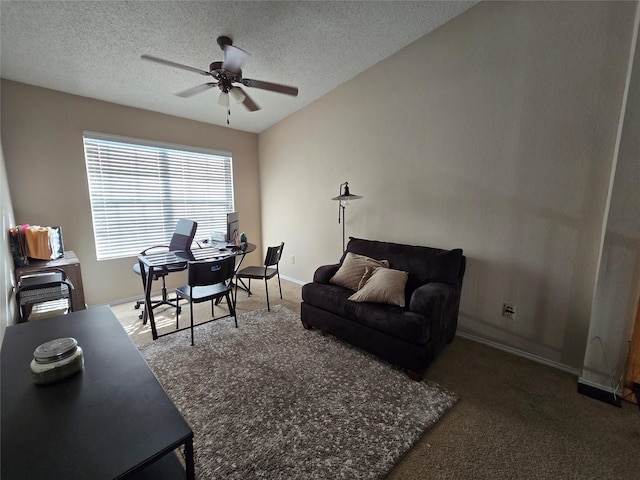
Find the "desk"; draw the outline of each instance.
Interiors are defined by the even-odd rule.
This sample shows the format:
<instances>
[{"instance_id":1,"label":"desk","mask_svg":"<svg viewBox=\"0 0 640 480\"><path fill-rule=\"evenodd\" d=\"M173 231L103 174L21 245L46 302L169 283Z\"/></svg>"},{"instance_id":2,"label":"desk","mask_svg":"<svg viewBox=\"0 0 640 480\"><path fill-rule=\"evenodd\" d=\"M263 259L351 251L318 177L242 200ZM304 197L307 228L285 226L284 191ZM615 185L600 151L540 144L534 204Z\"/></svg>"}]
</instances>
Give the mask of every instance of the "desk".
<instances>
[{"instance_id":1,"label":"desk","mask_svg":"<svg viewBox=\"0 0 640 480\"><path fill-rule=\"evenodd\" d=\"M185 471L172 450L184 446L187 479L194 479L193 450L193 432L172 402L108 306L103 306L64 315L7 327L0 354L1 364L1 471L3 480L45 480L69 478L111 479L172 478L165 475L157 476L160 466L185 476ZM37 386L31 379L30 363L35 348L46 341L67 336L75 337L83 350L85 366L81 372L57 383Z\"/></svg>"},{"instance_id":2,"label":"desk","mask_svg":"<svg viewBox=\"0 0 640 480\"><path fill-rule=\"evenodd\" d=\"M171 333L175 333L180 330L172 331L163 335L158 335L153 310L151 306L152 282L154 269L161 269L169 266L174 267L182 266L186 269L189 261L199 261L210 260L218 258L223 258L234 255L240 257L239 261L236 265L236 272L247 254L253 252L257 248L255 244L247 243L246 249L226 249L222 250L207 247L188 251L174 251L159 253L154 253L138 256L141 274L147 276L142 280L145 287L145 310L144 315L146 315L151 325L152 337L155 340L161 336L167 335Z\"/></svg>"},{"instance_id":3,"label":"desk","mask_svg":"<svg viewBox=\"0 0 640 480\"><path fill-rule=\"evenodd\" d=\"M71 296L73 310L76 311L86 309L83 287L80 262L74 251L65 251L62 258L51 260L43 260L29 259L29 266L19 267L15 269L16 282L22 276L36 270L44 270L54 267L63 269L67 276L74 286Z\"/></svg>"}]
</instances>

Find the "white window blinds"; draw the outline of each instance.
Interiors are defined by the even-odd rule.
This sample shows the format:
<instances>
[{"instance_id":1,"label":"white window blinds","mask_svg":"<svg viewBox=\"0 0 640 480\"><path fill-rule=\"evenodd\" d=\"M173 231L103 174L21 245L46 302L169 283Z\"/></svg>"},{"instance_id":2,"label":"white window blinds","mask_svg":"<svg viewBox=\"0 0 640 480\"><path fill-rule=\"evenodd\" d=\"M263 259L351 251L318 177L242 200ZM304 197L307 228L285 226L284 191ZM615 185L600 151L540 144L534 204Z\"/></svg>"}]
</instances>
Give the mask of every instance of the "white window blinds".
<instances>
[{"instance_id":1,"label":"white window blinds","mask_svg":"<svg viewBox=\"0 0 640 480\"><path fill-rule=\"evenodd\" d=\"M146 248L155 245L168 245L179 218L189 218L199 223L195 239L208 238L212 230L226 230L226 213L234 210L232 167L232 159L230 154L174 145L156 143L84 131L84 146L93 221L94 235L98 260L135 256Z\"/></svg>"}]
</instances>

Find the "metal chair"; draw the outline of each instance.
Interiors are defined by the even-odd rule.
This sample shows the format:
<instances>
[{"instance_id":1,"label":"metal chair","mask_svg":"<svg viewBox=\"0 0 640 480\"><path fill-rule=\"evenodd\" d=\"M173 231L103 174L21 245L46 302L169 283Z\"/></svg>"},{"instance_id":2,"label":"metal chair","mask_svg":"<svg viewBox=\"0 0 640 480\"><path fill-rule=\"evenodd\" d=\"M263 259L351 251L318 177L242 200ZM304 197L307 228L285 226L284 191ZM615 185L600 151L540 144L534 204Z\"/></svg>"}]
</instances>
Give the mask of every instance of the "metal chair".
<instances>
[{"instance_id":1,"label":"metal chair","mask_svg":"<svg viewBox=\"0 0 640 480\"><path fill-rule=\"evenodd\" d=\"M247 292L250 297L251 293L251 279L255 279L264 280L265 284L266 296L268 311L270 311L269 294L267 281L277 275L280 294L282 300L282 294L279 271L279 263L281 259L284 246L284 241L280 245L268 247L263 266L250 266L243 268L236 273L236 298L237 296L237 284L243 279L248 279L248 283Z\"/></svg>"},{"instance_id":2,"label":"metal chair","mask_svg":"<svg viewBox=\"0 0 640 480\"><path fill-rule=\"evenodd\" d=\"M167 251L186 251L190 250L197 230L197 224L194 220L180 219L177 225L169 245L158 245L149 247L139 254L143 255L162 250ZM176 297L174 304L168 297L165 278L169 273L181 271L187 267L179 265L174 266L168 266L159 270L154 270L152 281L162 280L161 299L152 301L151 304L154 309L159 306L164 305L174 306L177 310L179 307ZM135 273L142 276L143 289L146 289L145 279L147 275L141 275L140 261L132 266ZM138 309L146 302L143 300L138 300L135 305L134 309ZM138 317L146 322L146 318L143 311Z\"/></svg>"},{"instance_id":3,"label":"metal chair","mask_svg":"<svg viewBox=\"0 0 640 480\"><path fill-rule=\"evenodd\" d=\"M66 313L73 310L71 293L74 288L73 284L67 277L66 273L63 269L52 267L46 269L31 271L18 279L16 294L16 300L19 310L20 322L28 321L34 306L46 303L65 300L67 305L64 309ZM57 304L52 311L59 313L60 308Z\"/></svg>"},{"instance_id":4,"label":"metal chair","mask_svg":"<svg viewBox=\"0 0 640 480\"><path fill-rule=\"evenodd\" d=\"M194 323L193 304L207 301L211 301L212 319L199 324L209 323L214 320L233 316L236 328L238 327L232 288L231 288L235 265L235 257L231 256L222 259L202 261L188 261L188 284L176 289L178 305L181 297L190 302L190 315L191 345L194 345ZM214 308L217 300L221 299L226 298L229 314L215 319ZM178 329L179 309L175 327Z\"/></svg>"}]
</instances>

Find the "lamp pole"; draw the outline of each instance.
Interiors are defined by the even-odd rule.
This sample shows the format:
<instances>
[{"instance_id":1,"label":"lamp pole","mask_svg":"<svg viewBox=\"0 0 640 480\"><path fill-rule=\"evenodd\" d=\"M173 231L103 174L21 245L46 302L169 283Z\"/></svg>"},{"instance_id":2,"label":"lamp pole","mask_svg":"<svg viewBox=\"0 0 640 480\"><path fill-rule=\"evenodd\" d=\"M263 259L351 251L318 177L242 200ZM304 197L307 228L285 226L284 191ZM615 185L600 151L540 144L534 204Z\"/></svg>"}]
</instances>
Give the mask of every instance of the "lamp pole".
<instances>
[{"instance_id":1,"label":"lamp pole","mask_svg":"<svg viewBox=\"0 0 640 480\"><path fill-rule=\"evenodd\" d=\"M350 193L348 182L345 182L339 185L339 195L331 199L339 201L338 210L338 223L341 223L342 219L342 239L343 253L345 250L345 222L346 224L345 215L346 205L352 200L360 199L362 196L355 195Z\"/></svg>"},{"instance_id":2,"label":"lamp pole","mask_svg":"<svg viewBox=\"0 0 640 480\"><path fill-rule=\"evenodd\" d=\"M338 223L340 223L340 208L342 212L342 239L343 253L345 249L345 222L346 224L345 215L345 209L346 209L345 205L342 200L341 202L340 200L339 206L339 210Z\"/></svg>"}]
</instances>

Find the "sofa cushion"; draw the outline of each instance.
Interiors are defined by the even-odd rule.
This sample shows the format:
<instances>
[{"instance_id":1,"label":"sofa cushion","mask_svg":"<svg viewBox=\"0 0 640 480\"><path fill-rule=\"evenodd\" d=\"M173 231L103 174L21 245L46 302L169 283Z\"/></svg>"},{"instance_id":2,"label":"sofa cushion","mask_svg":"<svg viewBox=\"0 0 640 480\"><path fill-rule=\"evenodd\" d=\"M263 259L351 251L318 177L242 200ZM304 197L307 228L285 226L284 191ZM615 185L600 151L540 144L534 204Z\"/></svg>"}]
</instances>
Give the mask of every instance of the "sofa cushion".
<instances>
[{"instance_id":1,"label":"sofa cushion","mask_svg":"<svg viewBox=\"0 0 640 480\"><path fill-rule=\"evenodd\" d=\"M407 272L380 267L378 267L359 290L348 298L355 302L368 302L381 303L403 307L405 306L405 288L408 276ZM366 278L367 272L366 272L362 279Z\"/></svg>"},{"instance_id":2,"label":"sofa cushion","mask_svg":"<svg viewBox=\"0 0 640 480\"><path fill-rule=\"evenodd\" d=\"M389 262L385 260L377 260L363 255L355 254L350 252L346 254L340 267L334 276L330 280L331 283L347 288L354 291L358 290L361 280L366 272L367 266L371 266L378 267L382 266L389 267Z\"/></svg>"},{"instance_id":3,"label":"sofa cushion","mask_svg":"<svg viewBox=\"0 0 640 480\"><path fill-rule=\"evenodd\" d=\"M333 284L309 283L302 286L302 298L303 302L316 306L322 309L341 316L345 316L345 304L348 303L348 297L353 294L353 291Z\"/></svg>"},{"instance_id":4,"label":"sofa cushion","mask_svg":"<svg viewBox=\"0 0 640 480\"><path fill-rule=\"evenodd\" d=\"M344 313L345 321L351 321L413 344L426 344L431 337L431 322L424 316L396 306L366 302L362 303L346 301L344 307Z\"/></svg>"},{"instance_id":5,"label":"sofa cushion","mask_svg":"<svg viewBox=\"0 0 640 480\"><path fill-rule=\"evenodd\" d=\"M366 302L362 303L348 301L348 297L354 294L351 290L331 284L308 283L302 287L302 298L304 302L337 315L343 317L345 322L353 322L414 344L422 345L427 343L431 336L431 323L425 316L409 311L405 308L383 304Z\"/></svg>"}]
</instances>

